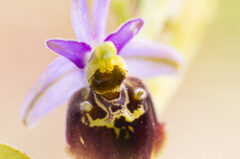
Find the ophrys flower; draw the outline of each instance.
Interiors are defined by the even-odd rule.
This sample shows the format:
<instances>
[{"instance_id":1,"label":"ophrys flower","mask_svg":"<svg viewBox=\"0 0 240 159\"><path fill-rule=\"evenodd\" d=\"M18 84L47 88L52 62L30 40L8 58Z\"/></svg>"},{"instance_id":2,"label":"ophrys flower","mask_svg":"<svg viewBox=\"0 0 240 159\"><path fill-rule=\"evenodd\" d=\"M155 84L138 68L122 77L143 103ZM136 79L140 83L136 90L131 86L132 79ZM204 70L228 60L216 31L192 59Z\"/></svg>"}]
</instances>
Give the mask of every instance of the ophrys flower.
<instances>
[{"instance_id":1,"label":"ophrys flower","mask_svg":"<svg viewBox=\"0 0 240 159\"><path fill-rule=\"evenodd\" d=\"M108 8L110 0L93 0L92 5L92 14L90 14L88 0L72 0L71 13L73 27L78 41L56 39L47 41L47 46L52 50L62 56L58 58L53 62L28 94L23 103L22 116L24 123L29 126L33 125L48 112L60 104L66 101L72 97L69 107L67 119L67 141L69 145L69 150L78 158L124 158L143 158L148 159L152 154L153 147L159 148L163 140L163 135L162 126L157 122L151 98L143 83L137 78L128 77L128 75L133 75L142 79L161 74L171 73L175 73L181 61L181 57L175 49L155 42L138 39L130 41L139 31L143 25L143 20L139 18L133 19L128 21L124 24L115 32L105 37L105 31L108 12ZM102 140L97 140L99 134ZM100 153L97 149L101 149ZM144 142L146 146L142 145Z\"/></svg>"}]
</instances>

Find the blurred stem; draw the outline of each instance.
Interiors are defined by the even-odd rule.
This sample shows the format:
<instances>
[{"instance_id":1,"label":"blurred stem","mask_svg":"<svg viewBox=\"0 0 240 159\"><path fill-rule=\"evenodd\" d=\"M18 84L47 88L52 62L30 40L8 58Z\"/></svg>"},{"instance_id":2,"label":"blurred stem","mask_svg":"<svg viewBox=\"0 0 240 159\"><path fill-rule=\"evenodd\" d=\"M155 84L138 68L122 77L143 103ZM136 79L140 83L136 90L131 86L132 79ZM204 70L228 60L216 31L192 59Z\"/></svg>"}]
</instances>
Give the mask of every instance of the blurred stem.
<instances>
[{"instance_id":1,"label":"blurred stem","mask_svg":"<svg viewBox=\"0 0 240 159\"><path fill-rule=\"evenodd\" d=\"M11 146L5 145L0 143L0 159L30 159L28 156L23 153L19 151L14 148L10 147Z\"/></svg>"},{"instance_id":2,"label":"blurred stem","mask_svg":"<svg viewBox=\"0 0 240 159\"><path fill-rule=\"evenodd\" d=\"M112 6L115 13L117 17L118 22L121 23L125 21L131 17L130 10L130 1L132 0L112 0L111 3Z\"/></svg>"}]
</instances>

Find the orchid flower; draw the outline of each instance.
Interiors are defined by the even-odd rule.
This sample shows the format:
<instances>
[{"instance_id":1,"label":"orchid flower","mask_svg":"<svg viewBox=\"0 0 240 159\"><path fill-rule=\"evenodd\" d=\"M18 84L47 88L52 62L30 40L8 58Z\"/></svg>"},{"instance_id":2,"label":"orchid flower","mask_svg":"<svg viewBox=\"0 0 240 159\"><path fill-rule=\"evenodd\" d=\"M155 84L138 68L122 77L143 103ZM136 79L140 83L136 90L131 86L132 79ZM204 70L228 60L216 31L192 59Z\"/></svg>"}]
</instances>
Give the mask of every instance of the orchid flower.
<instances>
[{"instance_id":1,"label":"orchid flower","mask_svg":"<svg viewBox=\"0 0 240 159\"><path fill-rule=\"evenodd\" d=\"M25 125L32 126L51 110L66 101L70 100L67 116L67 124L66 133L68 146L68 150L77 158L103 158L136 158L143 156L144 159L149 159L153 154L153 148L158 149L162 144L164 138L163 125L158 123L154 110L150 95L146 88L140 79L146 79L150 77L166 74L176 73L182 61L182 57L175 49L157 42L141 39L132 39L140 30L145 22L140 18L132 19L126 22L115 31L107 36L105 34L108 12L110 0L93 0L92 5L91 14L87 0L72 0L71 9L71 17L73 26L77 40L71 40L53 39L47 41L47 47L61 56L52 62L45 72L33 87L27 95L23 103L22 112L22 119ZM147 146L143 146L144 142ZM98 139L98 134L101 139Z\"/></svg>"}]
</instances>

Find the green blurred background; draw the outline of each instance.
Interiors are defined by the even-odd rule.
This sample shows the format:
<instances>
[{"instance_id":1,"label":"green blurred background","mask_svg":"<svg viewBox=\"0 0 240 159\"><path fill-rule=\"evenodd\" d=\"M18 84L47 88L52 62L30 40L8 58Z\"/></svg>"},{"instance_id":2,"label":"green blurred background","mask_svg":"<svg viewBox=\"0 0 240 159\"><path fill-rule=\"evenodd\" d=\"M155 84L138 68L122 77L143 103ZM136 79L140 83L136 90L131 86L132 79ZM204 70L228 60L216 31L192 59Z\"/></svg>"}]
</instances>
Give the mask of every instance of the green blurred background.
<instances>
[{"instance_id":1,"label":"green blurred background","mask_svg":"<svg viewBox=\"0 0 240 159\"><path fill-rule=\"evenodd\" d=\"M216 19L209 28L196 58L192 63L181 86L176 94L172 99L165 112L159 119L165 122L168 136L168 140L166 148L162 156L163 159L174 159L178 158L189 159L216 159L239 158L240 136L240 47L240 0L220 0ZM62 37L69 39L74 37L73 31L71 25L69 12L70 2L65 0L44 0L40 1L26 0L18 1L0 1L0 50L1 48L0 57L0 99L1 103L0 108L0 141L2 141L18 147L26 152L35 159L62 159L67 158L64 151L65 145L64 133L66 105L58 108L48 115L33 129L29 129L23 126L20 119L20 106L26 93L32 85L38 78L50 62L56 56L44 47L44 42L47 38L56 37Z\"/></svg>"}]
</instances>

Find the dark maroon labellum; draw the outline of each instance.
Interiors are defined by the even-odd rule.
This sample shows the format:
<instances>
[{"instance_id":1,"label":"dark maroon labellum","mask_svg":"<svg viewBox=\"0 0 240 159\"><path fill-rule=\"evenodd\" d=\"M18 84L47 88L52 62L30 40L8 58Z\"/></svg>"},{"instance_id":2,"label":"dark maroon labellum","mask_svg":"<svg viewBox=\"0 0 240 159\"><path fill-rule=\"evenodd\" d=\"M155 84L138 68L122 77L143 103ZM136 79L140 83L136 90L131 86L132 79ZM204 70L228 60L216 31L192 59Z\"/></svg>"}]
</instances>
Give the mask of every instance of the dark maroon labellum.
<instances>
[{"instance_id":1,"label":"dark maroon labellum","mask_svg":"<svg viewBox=\"0 0 240 159\"><path fill-rule=\"evenodd\" d=\"M97 94L89 88L84 88L74 94L72 98L68 109L67 120L66 135L68 146L68 151L77 159L149 159L158 154L162 147L164 140L164 134L163 125L157 122L151 98L143 83L139 79L131 77L126 79L123 84L122 89L117 98L110 100L102 96Z\"/></svg>"}]
</instances>

